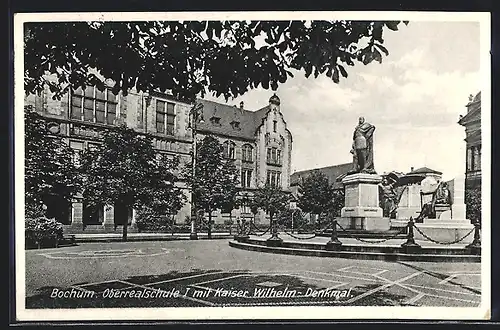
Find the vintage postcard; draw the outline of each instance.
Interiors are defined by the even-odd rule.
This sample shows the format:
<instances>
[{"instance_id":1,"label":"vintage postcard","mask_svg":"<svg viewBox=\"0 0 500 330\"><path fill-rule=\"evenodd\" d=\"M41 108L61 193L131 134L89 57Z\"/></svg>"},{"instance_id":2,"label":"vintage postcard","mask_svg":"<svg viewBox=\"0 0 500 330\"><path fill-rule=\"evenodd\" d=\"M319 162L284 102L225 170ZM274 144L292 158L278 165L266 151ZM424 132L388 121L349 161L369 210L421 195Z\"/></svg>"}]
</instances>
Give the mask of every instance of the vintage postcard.
<instances>
[{"instance_id":1,"label":"vintage postcard","mask_svg":"<svg viewBox=\"0 0 500 330\"><path fill-rule=\"evenodd\" d=\"M490 319L490 109L490 13L442 12L129 12L125 13L25 13L15 15L15 144L16 316L19 321L181 320L420 319L481 320Z\"/></svg>"}]
</instances>

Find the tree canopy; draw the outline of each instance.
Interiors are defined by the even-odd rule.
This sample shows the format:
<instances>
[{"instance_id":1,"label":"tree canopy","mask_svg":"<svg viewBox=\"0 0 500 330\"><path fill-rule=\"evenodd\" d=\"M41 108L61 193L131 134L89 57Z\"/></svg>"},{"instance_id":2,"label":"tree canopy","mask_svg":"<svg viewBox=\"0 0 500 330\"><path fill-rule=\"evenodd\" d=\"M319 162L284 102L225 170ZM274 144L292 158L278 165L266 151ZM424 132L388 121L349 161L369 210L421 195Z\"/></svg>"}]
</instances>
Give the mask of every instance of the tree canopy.
<instances>
[{"instance_id":1,"label":"tree canopy","mask_svg":"<svg viewBox=\"0 0 500 330\"><path fill-rule=\"evenodd\" d=\"M38 114L28 107L25 110L25 201L28 217L30 214L29 210L35 210L43 203L49 208L64 208L69 209L69 204L71 200L81 187L82 183L81 177L73 161L73 151L60 137L54 136L50 137L47 128L47 122ZM56 215L64 216L64 214L58 214L55 209Z\"/></svg>"},{"instance_id":2,"label":"tree canopy","mask_svg":"<svg viewBox=\"0 0 500 330\"><path fill-rule=\"evenodd\" d=\"M232 159L225 158L223 152L223 147L215 137L209 135L203 138L201 142L197 144L195 162L195 173L192 173L192 163L186 168L187 176L187 181L193 192L192 196L196 210L201 209L208 213L209 219L208 225L209 235L211 235L212 217L212 212L218 209L232 210L236 204L236 198L238 190L237 186L239 182L237 169Z\"/></svg>"},{"instance_id":3,"label":"tree canopy","mask_svg":"<svg viewBox=\"0 0 500 330\"><path fill-rule=\"evenodd\" d=\"M114 22L41 22L25 24L25 76L24 84L27 93L40 92L47 84L58 99L69 89L89 85L103 88L106 79L111 79L114 83L113 91L126 93L133 87L139 91L170 90L177 98L191 100L208 92L228 99L242 95L250 89L260 87L275 90L297 71L316 77L324 74L337 83L348 74L347 67L360 63L382 62L383 56L390 54L384 46L383 34L387 29L397 31L401 21L178 21ZM54 76L53 80L47 79L47 74Z\"/></svg>"},{"instance_id":4,"label":"tree canopy","mask_svg":"<svg viewBox=\"0 0 500 330\"><path fill-rule=\"evenodd\" d=\"M179 211L185 201L185 197L180 189L176 185L177 179L176 169L179 163L179 158L160 158L152 146L152 136L142 135L132 129L120 125L115 129L104 131L101 144L94 149L87 149L82 156L81 171L84 176L84 186L83 195L89 206L104 205L122 205L128 208L140 208L145 206L154 207L156 210L171 214ZM124 240L126 237L126 226L124 226Z\"/></svg>"},{"instance_id":5,"label":"tree canopy","mask_svg":"<svg viewBox=\"0 0 500 330\"><path fill-rule=\"evenodd\" d=\"M291 194L284 191L280 187L272 185L266 185L257 189L254 194L252 203L254 208L259 208L263 210L268 213L272 222L275 215L280 213L286 210L289 205L291 198Z\"/></svg>"},{"instance_id":6,"label":"tree canopy","mask_svg":"<svg viewBox=\"0 0 500 330\"><path fill-rule=\"evenodd\" d=\"M334 190L326 175L316 169L299 184L300 192L300 196L298 200L298 206L305 212L309 212L315 214L320 214L333 210Z\"/></svg>"}]
</instances>

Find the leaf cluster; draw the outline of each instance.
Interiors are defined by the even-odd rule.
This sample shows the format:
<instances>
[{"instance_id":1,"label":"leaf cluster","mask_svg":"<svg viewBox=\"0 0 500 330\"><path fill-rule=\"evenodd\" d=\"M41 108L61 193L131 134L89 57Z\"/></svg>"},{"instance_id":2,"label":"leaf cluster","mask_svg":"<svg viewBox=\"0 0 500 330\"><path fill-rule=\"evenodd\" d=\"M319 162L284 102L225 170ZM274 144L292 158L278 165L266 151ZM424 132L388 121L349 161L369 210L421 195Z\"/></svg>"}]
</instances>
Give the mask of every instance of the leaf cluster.
<instances>
[{"instance_id":1,"label":"leaf cluster","mask_svg":"<svg viewBox=\"0 0 500 330\"><path fill-rule=\"evenodd\" d=\"M297 71L304 73L306 77L325 75L338 84L341 77L348 77L348 68L358 63L368 64L374 61L380 62L390 53L384 46L383 34L385 29L398 30L400 21L309 21L298 20L294 21L146 21L124 22L58 22L25 24L25 63L25 89L27 93L39 92L47 85L55 93L54 97L59 98L69 89L90 85L103 89L107 78L113 80L113 93L123 92L125 96L132 87L140 91L171 91L178 99L191 100L208 92L216 96L224 96L226 100L242 95L250 89L259 87L275 90ZM47 79L48 74L55 79Z\"/></svg>"}]
</instances>

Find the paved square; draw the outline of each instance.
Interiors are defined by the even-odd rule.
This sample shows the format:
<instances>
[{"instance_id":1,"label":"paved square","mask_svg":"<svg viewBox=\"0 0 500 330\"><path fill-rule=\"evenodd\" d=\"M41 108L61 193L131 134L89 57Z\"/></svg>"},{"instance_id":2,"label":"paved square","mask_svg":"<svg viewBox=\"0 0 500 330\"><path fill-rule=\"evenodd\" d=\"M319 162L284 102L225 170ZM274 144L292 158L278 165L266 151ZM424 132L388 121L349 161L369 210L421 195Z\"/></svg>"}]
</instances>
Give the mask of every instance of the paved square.
<instances>
[{"instance_id":1,"label":"paved square","mask_svg":"<svg viewBox=\"0 0 500 330\"><path fill-rule=\"evenodd\" d=\"M80 246L47 250L31 250L26 252L26 308L153 307L253 306L478 306L481 299L480 264L390 262L363 260L277 255L232 249L225 240L207 241L137 242L124 243L84 244Z\"/></svg>"}]
</instances>

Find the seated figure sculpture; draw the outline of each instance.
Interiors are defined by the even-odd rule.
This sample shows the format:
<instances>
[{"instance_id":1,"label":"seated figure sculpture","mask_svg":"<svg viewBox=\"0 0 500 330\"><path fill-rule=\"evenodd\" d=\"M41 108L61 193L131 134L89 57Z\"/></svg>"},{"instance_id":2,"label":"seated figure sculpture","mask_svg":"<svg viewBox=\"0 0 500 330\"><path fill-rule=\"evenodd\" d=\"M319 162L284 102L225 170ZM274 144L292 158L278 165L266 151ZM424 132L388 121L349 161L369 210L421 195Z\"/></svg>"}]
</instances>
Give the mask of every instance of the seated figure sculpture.
<instances>
[{"instance_id":1,"label":"seated figure sculpture","mask_svg":"<svg viewBox=\"0 0 500 330\"><path fill-rule=\"evenodd\" d=\"M425 218L436 218L436 204L438 204L450 206L451 204L450 192L446 182L440 182L435 190L436 191L431 192L432 196L431 200L423 205L419 215L414 221L418 223L422 223Z\"/></svg>"}]
</instances>

